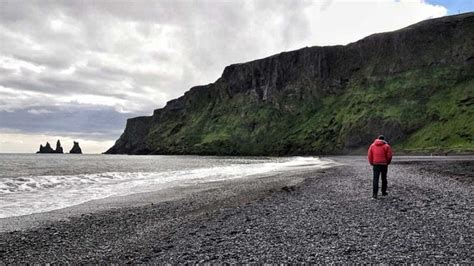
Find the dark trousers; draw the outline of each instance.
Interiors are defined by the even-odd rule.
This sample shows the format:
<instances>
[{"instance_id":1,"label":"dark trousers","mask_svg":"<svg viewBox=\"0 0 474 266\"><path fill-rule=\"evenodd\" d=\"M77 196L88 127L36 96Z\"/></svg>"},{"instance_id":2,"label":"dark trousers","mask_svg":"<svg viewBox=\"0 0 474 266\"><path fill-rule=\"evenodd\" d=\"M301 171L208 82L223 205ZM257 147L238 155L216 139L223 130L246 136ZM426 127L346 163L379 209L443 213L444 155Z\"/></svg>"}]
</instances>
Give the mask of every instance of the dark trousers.
<instances>
[{"instance_id":1,"label":"dark trousers","mask_svg":"<svg viewBox=\"0 0 474 266\"><path fill-rule=\"evenodd\" d=\"M373 193L374 195L378 194L379 184L379 177L381 173L382 181L382 186L381 191L382 189L382 194L385 194L387 190L387 174L388 166L386 165L373 165Z\"/></svg>"}]
</instances>

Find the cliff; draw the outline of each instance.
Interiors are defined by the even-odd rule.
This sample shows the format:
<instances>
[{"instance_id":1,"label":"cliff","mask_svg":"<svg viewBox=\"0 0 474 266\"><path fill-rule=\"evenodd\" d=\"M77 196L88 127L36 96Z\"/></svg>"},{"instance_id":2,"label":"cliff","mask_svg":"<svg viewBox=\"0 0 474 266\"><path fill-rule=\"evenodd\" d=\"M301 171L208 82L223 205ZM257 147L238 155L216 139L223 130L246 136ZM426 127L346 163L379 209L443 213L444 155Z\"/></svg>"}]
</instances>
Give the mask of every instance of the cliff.
<instances>
[{"instance_id":1,"label":"cliff","mask_svg":"<svg viewBox=\"0 0 474 266\"><path fill-rule=\"evenodd\" d=\"M392 144L400 150L412 151L433 149L447 151L474 150L474 68L474 12L424 21L394 32L375 34L345 46L312 47L279 54L246 63L229 65L216 82L208 85L193 87L180 98L168 102L164 108L155 110L152 116L129 119L123 134L106 153L115 154L186 154L253 155L335 154L362 151L379 134L384 134Z\"/></svg>"}]
</instances>

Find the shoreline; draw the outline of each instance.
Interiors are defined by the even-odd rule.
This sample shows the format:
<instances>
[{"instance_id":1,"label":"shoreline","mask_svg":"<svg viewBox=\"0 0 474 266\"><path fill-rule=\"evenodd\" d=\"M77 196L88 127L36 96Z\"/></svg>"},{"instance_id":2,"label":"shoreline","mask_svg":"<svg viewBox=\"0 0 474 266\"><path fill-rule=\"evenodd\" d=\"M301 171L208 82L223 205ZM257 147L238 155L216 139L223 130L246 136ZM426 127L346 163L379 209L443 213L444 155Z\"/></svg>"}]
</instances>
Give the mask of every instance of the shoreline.
<instances>
[{"instance_id":1,"label":"shoreline","mask_svg":"<svg viewBox=\"0 0 474 266\"><path fill-rule=\"evenodd\" d=\"M125 199L115 207L71 216L66 219L39 224L26 230L0 233L0 261L5 263L24 262L80 262L84 263L103 262L129 263L266 262L308 262L331 263L357 262L388 263L473 263L473 223L469 218L473 213L473 157L468 156L447 160L422 157L399 157L389 169L389 196L374 201L370 199L371 189L370 168L361 156L327 157L345 165L312 172L303 172L292 175L279 174L270 178L242 179L223 182L199 191L189 191L184 196L154 203L151 195Z\"/></svg>"},{"instance_id":2,"label":"shoreline","mask_svg":"<svg viewBox=\"0 0 474 266\"><path fill-rule=\"evenodd\" d=\"M119 196L112 196L104 198L92 200L75 205L54 210L23 215L0 218L0 234L14 231L33 230L38 227L47 226L52 223L66 221L70 220L70 218L124 208L135 208L148 205L152 205L170 201L176 201L191 197L198 197L200 193L204 193L218 189L222 189L226 186L231 186L236 187L240 190L244 190L256 183L261 184L269 184L270 187L276 183L283 186L287 185L292 186L304 180L296 176L296 180L285 180L289 178L275 173L267 176L250 176L242 178L194 184L191 186L178 186L154 191L142 192ZM306 172L311 170L300 169L299 172ZM313 169L312 171L326 169Z\"/></svg>"}]
</instances>

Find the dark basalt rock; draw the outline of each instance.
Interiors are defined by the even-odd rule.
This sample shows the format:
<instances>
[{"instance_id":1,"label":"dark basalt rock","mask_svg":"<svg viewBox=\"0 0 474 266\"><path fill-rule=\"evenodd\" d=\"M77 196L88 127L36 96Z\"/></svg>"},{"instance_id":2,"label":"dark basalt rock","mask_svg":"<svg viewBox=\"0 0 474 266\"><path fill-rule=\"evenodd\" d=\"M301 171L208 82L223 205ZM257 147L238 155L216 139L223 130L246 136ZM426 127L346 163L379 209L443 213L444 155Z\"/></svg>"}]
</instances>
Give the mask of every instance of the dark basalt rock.
<instances>
[{"instance_id":1,"label":"dark basalt rock","mask_svg":"<svg viewBox=\"0 0 474 266\"><path fill-rule=\"evenodd\" d=\"M41 145L39 151L36 153L63 153L63 149L60 143L60 140L58 140L56 145L56 149L52 149L48 141L45 146Z\"/></svg>"},{"instance_id":2,"label":"dark basalt rock","mask_svg":"<svg viewBox=\"0 0 474 266\"><path fill-rule=\"evenodd\" d=\"M78 142L74 141L74 144L72 148L69 153L74 154L82 154L82 151L80 147Z\"/></svg>"},{"instance_id":3,"label":"dark basalt rock","mask_svg":"<svg viewBox=\"0 0 474 266\"><path fill-rule=\"evenodd\" d=\"M45 146L41 145L40 146L39 151L36 153L55 153L55 150L51 148L50 144L49 143L48 141Z\"/></svg>"},{"instance_id":4,"label":"dark basalt rock","mask_svg":"<svg viewBox=\"0 0 474 266\"><path fill-rule=\"evenodd\" d=\"M55 153L63 153L63 149L61 145L60 140L57 140L56 149L55 148Z\"/></svg>"},{"instance_id":5,"label":"dark basalt rock","mask_svg":"<svg viewBox=\"0 0 474 266\"><path fill-rule=\"evenodd\" d=\"M126 128L124 132L120 138L113 147L108 150L107 153L114 154L147 154L151 152L147 147L145 142L146 138L151 125L151 117L135 117L127 120Z\"/></svg>"}]
</instances>

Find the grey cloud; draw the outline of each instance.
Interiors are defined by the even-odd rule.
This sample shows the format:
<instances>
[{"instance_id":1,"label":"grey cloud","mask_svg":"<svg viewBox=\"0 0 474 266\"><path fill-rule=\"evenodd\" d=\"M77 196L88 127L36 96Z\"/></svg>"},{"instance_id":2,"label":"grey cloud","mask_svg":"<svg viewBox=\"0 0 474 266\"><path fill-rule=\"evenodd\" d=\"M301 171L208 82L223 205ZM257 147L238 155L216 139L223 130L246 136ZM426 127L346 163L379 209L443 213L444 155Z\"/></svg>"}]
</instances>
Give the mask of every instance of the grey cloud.
<instances>
[{"instance_id":1,"label":"grey cloud","mask_svg":"<svg viewBox=\"0 0 474 266\"><path fill-rule=\"evenodd\" d=\"M162 62L167 62L172 60L172 57L173 55L169 53L158 51L154 51L156 52L152 52L150 55L155 61L159 63Z\"/></svg>"},{"instance_id":2,"label":"grey cloud","mask_svg":"<svg viewBox=\"0 0 474 266\"><path fill-rule=\"evenodd\" d=\"M86 83L82 81L78 80L63 80L53 77L38 77L40 78L32 77L31 78L25 77L11 77L9 78L4 78L0 80L0 86L22 90L36 92L41 92L56 95L68 95L76 93L87 93L94 92L93 88ZM24 70L23 73L27 75L32 74L32 71Z\"/></svg>"},{"instance_id":3,"label":"grey cloud","mask_svg":"<svg viewBox=\"0 0 474 266\"><path fill-rule=\"evenodd\" d=\"M0 111L0 128L5 131L17 131L29 133L54 134L62 134L88 136L88 138L105 139L113 139L118 137L123 129L127 118L138 114L124 113L116 112L112 107L75 104L69 104L61 106L39 106L15 110L10 112Z\"/></svg>"},{"instance_id":4,"label":"grey cloud","mask_svg":"<svg viewBox=\"0 0 474 266\"><path fill-rule=\"evenodd\" d=\"M130 75L130 72L129 72L125 69L120 68L112 65L108 65L104 64L100 61L94 61L90 60L87 64L85 68L81 68L80 70L84 71L88 71L91 73L100 72L105 75L111 77L125 77Z\"/></svg>"},{"instance_id":5,"label":"grey cloud","mask_svg":"<svg viewBox=\"0 0 474 266\"><path fill-rule=\"evenodd\" d=\"M13 58L33 64L38 66L42 66L49 67L55 69L64 69L69 67L74 61L75 59L64 56L59 56L56 54L45 54L39 53L25 54L13 53L12 56Z\"/></svg>"},{"instance_id":6,"label":"grey cloud","mask_svg":"<svg viewBox=\"0 0 474 266\"><path fill-rule=\"evenodd\" d=\"M36 18L39 14L37 14L43 10L39 7L38 2L32 1L26 3L25 1L7 0L2 0L2 7L0 12L1 16L0 17L0 21L2 21L2 24L16 24L24 22L28 23L32 18ZM29 13L30 17L27 17Z\"/></svg>"},{"instance_id":7,"label":"grey cloud","mask_svg":"<svg viewBox=\"0 0 474 266\"><path fill-rule=\"evenodd\" d=\"M0 68L0 75L13 75L16 71L12 69L1 67Z\"/></svg>"},{"instance_id":8,"label":"grey cloud","mask_svg":"<svg viewBox=\"0 0 474 266\"><path fill-rule=\"evenodd\" d=\"M114 97L118 99L125 99L128 97L129 93L120 89L118 85L114 88L110 89L102 86L102 84L92 79L77 79L65 78L57 75L43 76L37 76L34 72L27 69L21 68L22 76L18 76L8 75L8 77L0 78L0 86L9 88L13 88L19 91L27 91L44 93L57 96L86 95L96 95ZM101 77L100 71L95 74L89 73L88 75L92 77L99 78Z\"/></svg>"}]
</instances>

